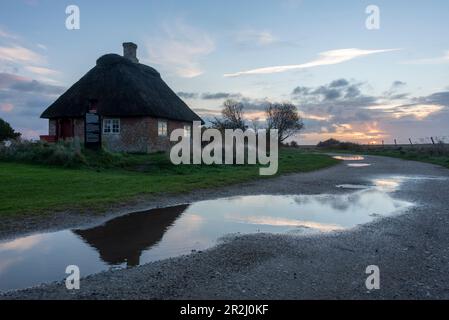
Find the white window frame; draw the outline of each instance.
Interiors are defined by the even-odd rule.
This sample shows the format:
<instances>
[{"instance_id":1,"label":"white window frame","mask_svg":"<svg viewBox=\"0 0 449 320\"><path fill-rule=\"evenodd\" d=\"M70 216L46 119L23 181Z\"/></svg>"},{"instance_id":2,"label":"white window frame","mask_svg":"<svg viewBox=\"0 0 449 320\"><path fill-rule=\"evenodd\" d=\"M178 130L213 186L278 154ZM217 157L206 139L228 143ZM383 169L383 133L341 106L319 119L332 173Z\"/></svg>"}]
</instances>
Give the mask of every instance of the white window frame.
<instances>
[{"instance_id":1,"label":"white window frame","mask_svg":"<svg viewBox=\"0 0 449 320\"><path fill-rule=\"evenodd\" d=\"M191 138L192 134L192 126L190 125L186 125L188 124L184 125L184 137L189 138Z\"/></svg>"},{"instance_id":2,"label":"white window frame","mask_svg":"<svg viewBox=\"0 0 449 320\"><path fill-rule=\"evenodd\" d=\"M166 120L158 120L158 136L161 137L167 137L168 135L168 121Z\"/></svg>"},{"instance_id":3,"label":"white window frame","mask_svg":"<svg viewBox=\"0 0 449 320\"><path fill-rule=\"evenodd\" d=\"M121 126L120 119L116 118L111 118L109 119L104 119L103 122L103 134L110 135L116 135L120 134L121 130ZM114 130L114 125L117 124L118 124L116 130Z\"/></svg>"}]
</instances>

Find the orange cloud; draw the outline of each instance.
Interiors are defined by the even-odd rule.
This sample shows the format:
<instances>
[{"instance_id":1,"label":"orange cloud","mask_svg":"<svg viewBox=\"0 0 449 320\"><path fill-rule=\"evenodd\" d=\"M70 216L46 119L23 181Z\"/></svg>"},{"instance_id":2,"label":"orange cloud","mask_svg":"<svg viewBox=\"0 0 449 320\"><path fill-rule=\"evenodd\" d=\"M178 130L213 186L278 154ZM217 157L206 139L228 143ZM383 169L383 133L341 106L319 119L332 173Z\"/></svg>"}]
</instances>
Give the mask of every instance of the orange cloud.
<instances>
[{"instance_id":1,"label":"orange cloud","mask_svg":"<svg viewBox=\"0 0 449 320\"><path fill-rule=\"evenodd\" d=\"M300 134L300 140L314 142L319 141L323 141L332 138L337 139L343 141L350 141L365 144L377 144L383 142L381 141L390 136L387 133L379 128L377 122L369 122L371 123L343 124L333 124L334 130L329 132L326 128L320 132L307 133L307 132Z\"/></svg>"}]
</instances>

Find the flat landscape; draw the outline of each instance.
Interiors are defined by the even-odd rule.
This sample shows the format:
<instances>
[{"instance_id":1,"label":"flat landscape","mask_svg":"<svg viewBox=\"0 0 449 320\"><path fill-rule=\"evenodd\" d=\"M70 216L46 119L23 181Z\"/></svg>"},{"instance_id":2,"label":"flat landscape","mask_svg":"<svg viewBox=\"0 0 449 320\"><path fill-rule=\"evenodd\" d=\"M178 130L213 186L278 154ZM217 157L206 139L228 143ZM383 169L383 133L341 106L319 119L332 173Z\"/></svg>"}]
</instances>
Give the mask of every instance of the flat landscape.
<instances>
[{"instance_id":1,"label":"flat landscape","mask_svg":"<svg viewBox=\"0 0 449 320\"><path fill-rule=\"evenodd\" d=\"M304 314L309 305L314 316L328 310L334 317L340 306L346 318L359 302L369 300L364 313L383 312L381 304L398 305L402 314L414 311L408 300L424 301L426 314L436 310L427 300L449 301L449 42L449 1L306 1L302 0L234 1L179 1L144 0L104 2L80 0L73 4L39 0L1 0L0 5L0 303L2 310L27 311L49 313L48 303L69 304L67 310L85 312L75 304L112 301L100 311L129 312L129 308L114 309L115 301L133 300L144 309L141 314L163 314L167 318L287 318L281 315Z\"/></svg>"},{"instance_id":2,"label":"flat landscape","mask_svg":"<svg viewBox=\"0 0 449 320\"><path fill-rule=\"evenodd\" d=\"M220 165L207 166L195 165L174 166L165 152L151 155L107 155L99 156L91 152L87 157L87 164L80 165L76 168L67 168L50 165L38 165L23 163L0 161L0 178L3 183L0 186L0 217L5 218L19 216L34 216L62 211L69 209L90 212L108 208L108 206L132 201L143 195L161 194L169 192L174 194L189 192L200 189L209 189L250 180L261 179L258 170L259 166L249 165L234 166ZM278 174L312 171L336 164L337 160L325 155L306 153L293 149L283 149L280 153Z\"/></svg>"},{"instance_id":3,"label":"flat landscape","mask_svg":"<svg viewBox=\"0 0 449 320\"><path fill-rule=\"evenodd\" d=\"M232 299L447 299L449 290L447 278L449 261L448 236L449 219L448 198L440 191L447 189L449 184L449 173L446 168L430 164L367 155L363 160L343 162L327 169L306 173L293 173L256 183L251 181L235 185L164 197L149 207L165 206L205 200L254 195L312 195L321 194L346 199L346 203L330 200L330 203L342 210L363 195L358 192L381 192L398 203L407 204L400 212L387 216L382 216L382 210L371 214L376 217L371 222L330 232L304 233L302 229L291 228L288 233L263 233L229 235L210 248L124 270L113 270L87 276L81 280L81 290L69 292L62 281L26 290L8 292L2 299ZM365 271L368 265L376 265L380 267L381 290L368 291L365 285L366 276ZM349 166L361 162L369 166ZM364 191L356 191L355 187L368 188ZM92 227L79 225L80 229Z\"/></svg>"}]
</instances>

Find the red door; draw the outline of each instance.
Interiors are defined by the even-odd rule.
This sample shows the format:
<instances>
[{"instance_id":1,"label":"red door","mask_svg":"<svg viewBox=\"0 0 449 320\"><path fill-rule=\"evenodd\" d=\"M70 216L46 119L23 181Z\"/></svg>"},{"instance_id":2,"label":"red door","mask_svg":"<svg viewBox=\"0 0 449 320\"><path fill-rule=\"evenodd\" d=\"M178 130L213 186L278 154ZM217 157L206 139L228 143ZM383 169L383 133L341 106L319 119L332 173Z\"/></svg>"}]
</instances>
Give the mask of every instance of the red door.
<instances>
[{"instance_id":1,"label":"red door","mask_svg":"<svg viewBox=\"0 0 449 320\"><path fill-rule=\"evenodd\" d=\"M71 119L63 119L59 120L58 136L58 140L63 140L74 137L73 123Z\"/></svg>"}]
</instances>

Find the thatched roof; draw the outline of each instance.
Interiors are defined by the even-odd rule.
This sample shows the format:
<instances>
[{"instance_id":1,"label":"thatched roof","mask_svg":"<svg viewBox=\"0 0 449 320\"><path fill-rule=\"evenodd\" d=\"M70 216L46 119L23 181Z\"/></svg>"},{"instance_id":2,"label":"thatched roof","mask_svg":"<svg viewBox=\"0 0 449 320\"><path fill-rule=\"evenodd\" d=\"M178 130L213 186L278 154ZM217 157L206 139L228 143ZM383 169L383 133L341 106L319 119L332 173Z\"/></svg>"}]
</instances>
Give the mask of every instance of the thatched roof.
<instances>
[{"instance_id":1,"label":"thatched roof","mask_svg":"<svg viewBox=\"0 0 449 320\"><path fill-rule=\"evenodd\" d=\"M161 78L160 74L154 69L148 66L133 62L128 59L116 54L107 54L97 60L97 65L54 102L40 117L45 118L66 118L83 117L89 107L90 101L96 101L96 107L101 116L118 117L150 116L160 118L190 122L195 121L201 121L200 117L189 108L168 86Z\"/></svg>"}]
</instances>

